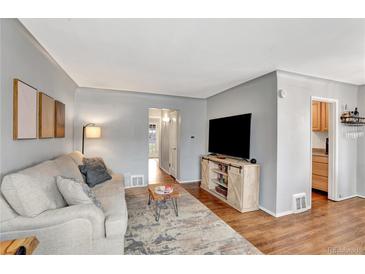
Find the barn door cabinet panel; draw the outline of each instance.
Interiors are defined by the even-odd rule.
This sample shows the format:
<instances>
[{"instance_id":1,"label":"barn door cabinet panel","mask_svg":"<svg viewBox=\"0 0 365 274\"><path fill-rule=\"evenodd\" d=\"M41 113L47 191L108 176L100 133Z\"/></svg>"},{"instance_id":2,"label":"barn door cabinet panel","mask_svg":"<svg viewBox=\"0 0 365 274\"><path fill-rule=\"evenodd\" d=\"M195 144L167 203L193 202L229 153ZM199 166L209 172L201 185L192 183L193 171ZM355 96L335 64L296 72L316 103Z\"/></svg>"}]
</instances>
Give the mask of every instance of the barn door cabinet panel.
<instances>
[{"instance_id":1,"label":"barn door cabinet panel","mask_svg":"<svg viewBox=\"0 0 365 274\"><path fill-rule=\"evenodd\" d=\"M204 189L208 189L209 172L208 165L209 165L209 161L204 159L201 162L201 172L202 176L201 185Z\"/></svg>"},{"instance_id":2,"label":"barn door cabinet panel","mask_svg":"<svg viewBox=\"0 0 365 274\"><path fill-rule=\"evenodd\" d=\"M256 164L252 164L246 161L227 158L222 159L211 155L203 157L201 161L202 175L201 187L209 192L213 195L239 211L244 212L258 210L259 202L259 180L260 166Z\"/></svg>"},{"instance_id":3,"label":"barn door cabinet panel","mask_svg":"<svg viewBox=\"0 0 365 274\"><path fill-rule=\"evenodd\" d=\"M243 177L243 181L245 182L242 202L243 202L242 206L243 210L248 211L256 210L258 208L259 204L259 178L260 168L259 166L255 168L251 166L245 166L244 169Z\"/></svg>"},{"instance_id":4,"label":"barn door cabinet panel","mask_svg":"<svg viewBox=\"0 0 365 274\"><path fill-rule=\"evenodd\" d=\"M229 184L228 191L227 199L230 204L236 208L242 208L243 202L243 170L235 167L229 167L228 176L228 180Z\"/></svg>"}]
</instances>

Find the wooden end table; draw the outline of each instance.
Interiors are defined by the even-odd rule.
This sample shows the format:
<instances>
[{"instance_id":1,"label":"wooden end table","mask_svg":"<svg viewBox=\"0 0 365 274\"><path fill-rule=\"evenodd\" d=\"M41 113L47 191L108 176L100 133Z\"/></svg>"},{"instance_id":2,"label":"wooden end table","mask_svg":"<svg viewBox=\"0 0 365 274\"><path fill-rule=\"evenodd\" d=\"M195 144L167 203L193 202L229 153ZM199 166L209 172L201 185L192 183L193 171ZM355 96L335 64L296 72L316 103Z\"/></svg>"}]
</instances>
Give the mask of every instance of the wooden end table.
<instances>
[{"instance_id":1,"label":"wooden end table","mask_svg":"<svg viewBox=\"0 0 365 274\"><path fill-rule=\"evenodd\" d=\"M167 184L154 184L148 186L148 192L149 196L148 201L148 205L151 205L151 201L155 201L155 219L158 223L160 217L160 213L162 208L167 208L167 203L170 199L171 200L175 214L177 217L178 215L178 207L177 200L180 196L177 185L173 184L172 187L173 187L173 191L169 194L158 194L154 191L156 187L165 185Z\"/></svg>"},{"instance_id":2,"label":"wooden end table","mask_svg":"<svg viewBox=\"0 0 365 274\"><path fill-rule=\"evenodd\" d=\"M38 239L34 236L23 238L13 240L1 241L0 244L0 254L3 255L16 255L17 251L20 247L24 247L25 249L25 254L22 255L31 255L38 245L39 243Z\"/></svg>"}]
</instances>

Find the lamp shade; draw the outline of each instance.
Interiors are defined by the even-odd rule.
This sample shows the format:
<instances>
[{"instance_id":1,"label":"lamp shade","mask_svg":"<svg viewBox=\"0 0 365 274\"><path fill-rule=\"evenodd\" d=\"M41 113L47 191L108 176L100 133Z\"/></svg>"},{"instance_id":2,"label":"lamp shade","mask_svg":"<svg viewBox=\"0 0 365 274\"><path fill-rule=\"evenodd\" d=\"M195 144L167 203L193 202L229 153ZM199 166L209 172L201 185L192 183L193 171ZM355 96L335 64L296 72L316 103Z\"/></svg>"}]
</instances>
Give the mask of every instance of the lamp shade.
<instances>
[{"instance_id":1,"label":"lamp shade","mask_svg":"<svg viewBox=\"0 0 365 274\"><path fill-rule=\"evenodd\" d=\"M85 128L85 132L86 138L100 138L101 136L101 127L93 126L89 126Z\"/></svg>"}]
</instances>

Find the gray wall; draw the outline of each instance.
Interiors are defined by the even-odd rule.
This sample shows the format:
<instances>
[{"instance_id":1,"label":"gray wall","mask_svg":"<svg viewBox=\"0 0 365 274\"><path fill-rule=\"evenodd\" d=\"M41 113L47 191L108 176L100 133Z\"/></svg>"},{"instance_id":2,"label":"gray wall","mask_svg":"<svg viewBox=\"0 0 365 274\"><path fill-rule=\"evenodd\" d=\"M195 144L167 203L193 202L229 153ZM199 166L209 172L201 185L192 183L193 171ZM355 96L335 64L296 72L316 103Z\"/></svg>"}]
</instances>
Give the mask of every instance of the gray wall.
<instances>
[{"instance_id":1,"label":"gray wall","mask_svg":"<svg viewBox=\"0 0 365 274\"><path fill-rule=\"evenodd\" d=\"M77 86L41 47L16 19L1 19L1 116L1 170L2 174L48 159L52 158L60 154L71 152L73 148L73 134L74 100L75 90ZM12 120L13 78L18 78L66 104L66 138L59 139L13 140Z\"/></svg>"},{"instance_id":2,"label":"gray wall","mask_svg":"<svg viewBox=\"0 0 365 274\"><path fill-rule=\"evenodd\" d=\"M260 206L275 213L276 209L276 163L277 109L276 90L277 84L275 71L274 72L253 80L230 89L207 99L207 118L210 119L246 113L252 113L251 138L251 150L250 152L251 158L256 158L261 167L260 190ZM206 124L207 129L209 124Z\"/></svg>"},{"instance_id":3,"label":"gray wall","mask_svg":"<svg viewBox=\"0 0 365 274\"><path fill-rule=\"evenodd\" d=\"M77 113L75 121L75 149L81 149L81 132L82 124L89 122L94 122L102 127L102 139L86 140L85 153L89 156L99 155L104 158L107 164L115 171L126 175L127 182L130 174L144 174L146 184L148 175L148 108L164 108L180 110L181 124L180 149L178 162L180 173L178 179L183 181L200 180L200 156L205 153L206 100L169 96L156 95L119 91L114 91L97 89L79 88L76 94L76 105ZM196 136L192 140L190 136Z\"/></svg>"},{"instance_id":4,"label":"gray wall","mask_svg":"<svg viewBox=\"0 0 365 274\"><path fill-rule=\"evenodd\" d=\"M311 194L311 164L310 159L311 149L310 145L311 131L310 125L311 111L311 96L316 96L335 99L339 100L339 111L342 112L346 103L349 108L354 108L357 104L358 87L353 85L332 81L289 73L278 71L278 89L284 89L288 94L286 98L278 98L278 119L277 172L278 183L277 190L277 212L278 214L292 210L292 195L296 193L305 192L310 200ZM338 182L338 193L343 198L356 194L357 168L356 164L357 154L357 141L345 138L342 131L342 126L340 123L339 128L338 153L339 159Z\"/></svg>"},{"instance_id":5,"label":"gray wall","mask_svg":"<svg viewBox=\"0 0 365 274\"><path fill-rule=\"evenodd\" d=\"M359 195L365 196L365 137L363 137L358 139L358 168L357 191ZM363 118L365 115L365 85L359 87L358 98L358 106L360 114Z\"/></svg>"}]
</instances>

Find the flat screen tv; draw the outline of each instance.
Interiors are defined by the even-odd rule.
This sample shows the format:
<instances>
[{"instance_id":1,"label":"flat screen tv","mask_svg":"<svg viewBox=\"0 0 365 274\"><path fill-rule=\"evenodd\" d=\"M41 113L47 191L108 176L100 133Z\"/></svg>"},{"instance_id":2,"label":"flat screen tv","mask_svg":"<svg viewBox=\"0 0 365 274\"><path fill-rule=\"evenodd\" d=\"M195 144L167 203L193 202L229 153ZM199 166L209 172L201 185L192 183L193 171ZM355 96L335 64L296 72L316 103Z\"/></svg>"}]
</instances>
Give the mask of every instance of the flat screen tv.
<instances>
[{"instance_id":1,"label":"flat screen tv","mask_svg":"<svg viewBox=\"0 0 365 274\"><path fill-rule=\"evenodd\" d=\"M251 119L252 113L239 115L221 118L213 119L209 121L209 152L214 153L247 159L251 158L250 157L250 143L251 123Z\"/></svg>"}]
</instances>

